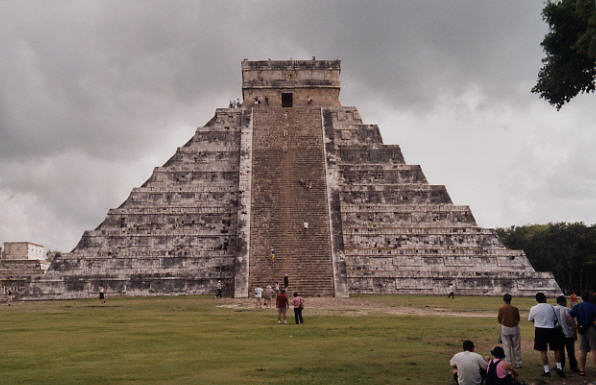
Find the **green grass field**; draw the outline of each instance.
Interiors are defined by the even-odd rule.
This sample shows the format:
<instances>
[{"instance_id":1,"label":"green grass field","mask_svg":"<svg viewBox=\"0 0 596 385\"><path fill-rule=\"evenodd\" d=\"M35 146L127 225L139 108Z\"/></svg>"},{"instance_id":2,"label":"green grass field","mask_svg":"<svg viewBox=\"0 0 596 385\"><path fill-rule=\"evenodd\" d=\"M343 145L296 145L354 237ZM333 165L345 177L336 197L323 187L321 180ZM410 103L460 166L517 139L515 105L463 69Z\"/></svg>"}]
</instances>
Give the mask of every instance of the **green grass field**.
<instances>
[{"instance_id":1,"label":"green grass field","mask_svg":"<svg viewBox=\"0 0 596 385\"><path fill-rule=\"evenodd\" d=\"M312 315L316 310L305 308L305 325L277 325L274 310L216 307L222 302L206 297L112 298L103 306L96 300L16 303L9 307L2 304L0 311L0 384L337 384L452 384L448 359L459 350L463 339L470 338L476 343L478 352L484 355L496 344L498 329L494 313L500 304L499 298L459 297L454 300L439 297L380 296L353 298L384 307L411 307L464 313L459 317L441 315L411 316L370 313L364 316L334 315ZM523 360L522 377L530 384L541 371L537 353L531 351L532 324L522 320ZM534 301L530 299L513 299L525 314ZM554 377L549 383L563 383ZM471 312L490 312L483 316ZM227 298L224 303L231 304L235 301Z\"/></svg>"}]
</instances>

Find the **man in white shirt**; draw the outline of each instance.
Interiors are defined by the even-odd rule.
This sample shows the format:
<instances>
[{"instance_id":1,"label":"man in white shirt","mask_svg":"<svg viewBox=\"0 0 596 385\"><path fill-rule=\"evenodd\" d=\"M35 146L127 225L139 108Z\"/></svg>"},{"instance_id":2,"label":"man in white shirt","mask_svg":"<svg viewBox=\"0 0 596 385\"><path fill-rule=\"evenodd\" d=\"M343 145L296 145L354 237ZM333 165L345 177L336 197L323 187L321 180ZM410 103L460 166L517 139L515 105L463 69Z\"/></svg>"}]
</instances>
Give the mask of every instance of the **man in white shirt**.
<instances>
[{"instance_id":1,"label":"man in white shirt","mask_svg":"<svg viewBox=\"0 0 596 385\"><path fill-rule=\"evenodd\" d=\"M560 377L565 377L560 357L561 337L560 329L554 327L558 323L554 307L546 303L547 299L544 293L538 292L536 296L537 305L533 306L530 310L528 320L534 323L535 329L534 350L541 351L541 359L544 366L544 371L540 376L550 377L550 371L547 353L548 347L554 351L555 358L557 367L556 372Z\"/></svg>"},{"instance_id":2,"label":"man in white shirt","mask_svg":"<svg viewBox=\"0 0 596 385\"><path fill-rule=\"evenodd\" d=\"M256 288L255 289L256 307L261 309L262 305L262 297L263 289L260 287L258 287Z\"/></svg>"},{"instance_id":3,"label":"man in white shirt","mask_svg":"<svg viewBox=\"0 0 596 385\"><path fill-rule=\"evenodd\" d=\"M451 358L450 363L452 367L457 369L454 375L454 377L459 385L480 385L483 380L483 373L485 373L488 364L482 357L482 356L474 352L474 346L473 342L469 340L465 340L463 343L463 351L456 354Z\"/></svg>"}]
</instances>

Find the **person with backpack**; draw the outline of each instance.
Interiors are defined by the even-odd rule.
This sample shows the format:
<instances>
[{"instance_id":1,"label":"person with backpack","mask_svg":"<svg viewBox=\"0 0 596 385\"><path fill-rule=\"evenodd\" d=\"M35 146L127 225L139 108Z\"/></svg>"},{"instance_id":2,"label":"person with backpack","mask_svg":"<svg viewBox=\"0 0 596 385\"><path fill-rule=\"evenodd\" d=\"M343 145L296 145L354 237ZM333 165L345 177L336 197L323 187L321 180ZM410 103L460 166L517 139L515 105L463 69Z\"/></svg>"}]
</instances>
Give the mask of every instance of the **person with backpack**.
<instances>
[{"instance_id":1,"label":"person with backpack","mask_svg":"<svg viewBox=\"0 0 596 385\"><path fill-rule=\"evenodd\" d=\"M560 328L556 327L558 322L554 307L547 303L547 299L544 293L540 292L536 294L537 304L530 309L528 320L534 323L535 331L534 346L534 350L540 351L542 364L544 365L544 372L539 376L546 377L551 377L547 353L549 347L554 353L556 364L556 373L561 377L565 377L560 356L561 338L561 333Z\"/></svg>"},{"instance_id":2,"label":"person with backpack","mask_svg":"<svg viewBox=\"0 0 596 385\"><path fill-rule=\"evenodd\" d=\"M496 346L491 352L494 358L489 361L487 369L486 380L486 385L510 385L523 384L523 382L519 380L519 374L510 363L505 360L505 352L500 346Z\"/></svg>"},{"instance_id":3,"label":"person with backpack","mask_svg":"<svg viewBox=\"0 0 596 385\"><path fill-rule=\"evenodd\" d=\"M576 305L571 310L567 316L574 329L576 329L579 334L579 348L580 352L579 361L579 376L585 376L585 366L588 352L590 352L592 356L592 360L595 366L596 364L596 306L593 302L596 298L591 298L591 292L587 291L582 294L583 302ZM577 320L577 324L574 318L574 316Z\"/></svg>"}]
</instances>

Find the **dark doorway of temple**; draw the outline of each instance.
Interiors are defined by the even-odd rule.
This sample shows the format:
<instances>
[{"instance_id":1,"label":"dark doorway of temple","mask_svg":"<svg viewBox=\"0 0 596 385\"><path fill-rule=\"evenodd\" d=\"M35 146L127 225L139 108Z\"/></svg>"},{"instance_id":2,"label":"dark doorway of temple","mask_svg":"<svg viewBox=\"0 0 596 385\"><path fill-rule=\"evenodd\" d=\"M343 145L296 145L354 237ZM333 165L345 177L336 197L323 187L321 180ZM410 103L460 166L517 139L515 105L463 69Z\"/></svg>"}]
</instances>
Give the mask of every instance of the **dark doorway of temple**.
<instances>
[{"instance_id":1,"label":"dark doorway of temple","mask_svg":"<svg viewBox=\"0 0 596 385\"><path fill-rule=\"evenodd\" d=\"M292 93L282 93L282 107L292 107L293 100L293 96Z\"/></svg>"}]
</instances>

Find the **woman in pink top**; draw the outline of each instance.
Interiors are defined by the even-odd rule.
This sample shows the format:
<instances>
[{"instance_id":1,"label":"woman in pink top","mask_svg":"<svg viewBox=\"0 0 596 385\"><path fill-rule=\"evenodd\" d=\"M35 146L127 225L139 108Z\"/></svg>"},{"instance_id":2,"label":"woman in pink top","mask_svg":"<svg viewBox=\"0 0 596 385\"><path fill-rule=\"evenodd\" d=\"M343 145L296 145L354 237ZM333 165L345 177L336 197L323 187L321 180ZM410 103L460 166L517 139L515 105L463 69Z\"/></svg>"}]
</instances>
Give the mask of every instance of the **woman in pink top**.
<instances>
[{"instance_id":1,"label":"woman in pink top","mask_svg":"<svg viewBox=\"0 0 596 385\"><path fill-rule=\"evenodd\" d=\"M509 362L504 360L505 356L503 348L497 345L491 352L494 358L489 362L487 369L486 385L513 385L521 383L518 377L518 373Z\"/></svg>"},{"instance_id":2,"label":"woman in pink top","mask_svg":"<svg viewBox=\"0 0 596 385\"><path fill-rule=\"evenodd\" d=\"M295 323L298 324L303 324L302 309L303 311L304 305L304 300L303 298L299 296L297 292L294 292L292 302L294 310L295 319Z\"/></svg>"}]
</instances>

